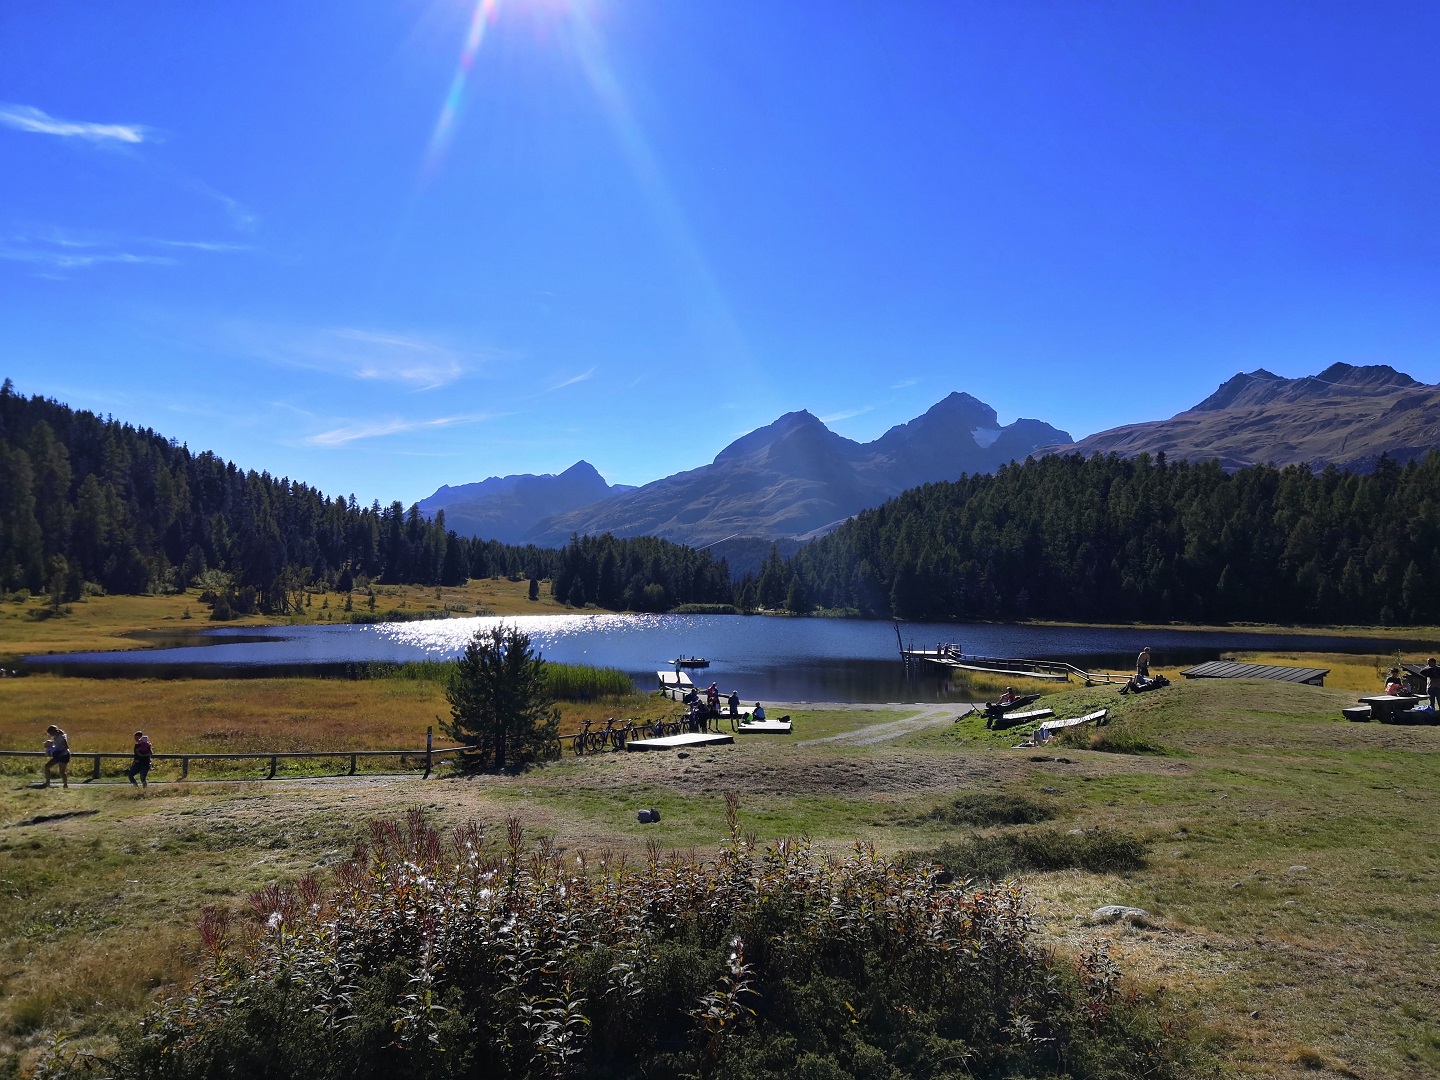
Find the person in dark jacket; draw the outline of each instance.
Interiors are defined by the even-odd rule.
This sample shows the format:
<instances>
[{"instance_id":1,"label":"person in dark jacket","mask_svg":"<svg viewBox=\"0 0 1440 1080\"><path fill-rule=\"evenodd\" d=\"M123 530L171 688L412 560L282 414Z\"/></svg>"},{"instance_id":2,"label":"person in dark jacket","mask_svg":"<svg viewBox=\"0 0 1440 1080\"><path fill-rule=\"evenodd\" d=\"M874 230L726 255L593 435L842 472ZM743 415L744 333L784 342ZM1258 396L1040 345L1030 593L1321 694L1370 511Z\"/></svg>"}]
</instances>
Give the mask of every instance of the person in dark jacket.
<instances>
[{"instance_id":1,"label":"person in dark jacket","mask_svg":"<svg viewBox=\"0 0 1440 1080\"><path fill-rule=\"evenodd\" d=\"M130 782L134 786L148 787L148 774L151 766L153 754L153 747L147 736L141 731L137 731L134 736L134 742L132 763L126 774ZM137 785L137 776L140 780Z\"/></svg>"},{"instance_id":2,"label":"person in dark jacket","mask_svg":"<svg viewBox=\"0 0 1440 1080\"><path fill-rule=\"evenodd\" d=\"M1440 710L1440 668L1435 657L1427 659L1427 665L1419 671L1420 676L1426 678L1426 688L1430 705L1432 709Z\"/></svg>"}]
</instances>

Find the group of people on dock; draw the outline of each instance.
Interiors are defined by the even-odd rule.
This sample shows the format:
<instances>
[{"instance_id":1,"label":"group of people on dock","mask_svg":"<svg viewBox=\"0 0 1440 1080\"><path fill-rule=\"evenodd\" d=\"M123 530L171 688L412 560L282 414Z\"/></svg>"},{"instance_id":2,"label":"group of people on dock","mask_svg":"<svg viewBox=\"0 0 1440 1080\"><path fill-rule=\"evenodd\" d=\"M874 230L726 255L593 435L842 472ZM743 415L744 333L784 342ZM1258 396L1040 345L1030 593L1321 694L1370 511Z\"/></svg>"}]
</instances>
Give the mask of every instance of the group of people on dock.
<instances>
[{"instance_id":1,"label":"group of people on dock","mask_svg":"<svg viewBox=\"0 0 1440 1080\"><path fill-rule=\"evenodd\" d=\"M686 720L696 731L701 725L708 727L709 721L721 719L722 715L721 707L722 696L717 683L713 682L705 689L703 701L699 691L693 689L684 695L683 700L687 707ZM741 718L740 707L740 698L738 690L733 690L724 698L728 711L728 716L734 723ZM764 709L758 701L754 705L753 719L763 720L765 716Z\"/></svg>"}]
</instances>

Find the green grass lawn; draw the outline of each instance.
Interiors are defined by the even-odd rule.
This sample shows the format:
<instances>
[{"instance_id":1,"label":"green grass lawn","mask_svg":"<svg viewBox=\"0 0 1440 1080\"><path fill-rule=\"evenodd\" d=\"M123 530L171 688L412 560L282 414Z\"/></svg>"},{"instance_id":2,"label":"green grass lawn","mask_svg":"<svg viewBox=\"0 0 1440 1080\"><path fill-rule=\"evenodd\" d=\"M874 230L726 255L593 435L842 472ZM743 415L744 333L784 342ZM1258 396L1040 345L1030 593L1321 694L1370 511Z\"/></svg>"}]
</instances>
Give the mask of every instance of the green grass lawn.
<instances>
[{"instance_id":1,"label":"green grass lawn","mask_svg":"<svg viewBox=\"0 0 1440 1080\"><path fill-rule=\"evenodd\" d=\"M734 745L689 753L588 755L515 777L157 785L143 796L113 785L38 792L7 776L0 791L0 1061L30 1061L53 1029L74 1031L80 1044L102 1046L158 989L183 982L194 960L194 918L207 902L240 908L249 889L332 866L365 831L367 820L423 804L446 826L475 818L500 831L508 814L569 852L611 852L643 860L648 845L706 852L724 836L724 793L739 792L743 827L763 839L807 834L822 848L840 849L861 838L893 854L1042 833L1056 843L1105 831L1140 841L1145 865L1121 872L1022 872L1043 935L1064 952L1103 939L1132 979L1167 991L1198 1014L1220 1075L1426 1077L1440 1073L1440 1009L1434 972L1440 957L1440 840L1440 729L1343 723L1338 712L1355 693L1270 683L1199 682L1131 698L1101 687L1056 693L1046 700L1063 717L1109 706L1108 745L1154 747L1144 754L1095 751L1089 734L1037 749L1015 749L1025 729L990 733L975 719L896 729L894 737L866 745L845 737L922 715L923 709L805 709L791 737L741 736ZM1111 902L1148 910L1146 925L1091 925L1089 912ZM1042 806L1025 824L976 824L994 807ZM36 815L77 810L94 814L27 825ZM661 823L641 826L636 810L659 808Z\"/></svg>"}]
</instances>

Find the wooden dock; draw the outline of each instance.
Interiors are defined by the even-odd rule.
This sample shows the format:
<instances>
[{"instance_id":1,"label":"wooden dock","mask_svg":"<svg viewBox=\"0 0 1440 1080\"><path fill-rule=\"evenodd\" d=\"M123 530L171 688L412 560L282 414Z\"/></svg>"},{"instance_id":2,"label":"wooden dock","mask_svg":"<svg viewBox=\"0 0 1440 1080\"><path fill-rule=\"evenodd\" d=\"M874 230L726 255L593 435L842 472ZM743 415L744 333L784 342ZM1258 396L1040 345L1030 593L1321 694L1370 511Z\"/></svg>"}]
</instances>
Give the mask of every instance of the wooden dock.
<instances>
[{"instance_id":1,"label":"wooden dock","mask_svg":"<svg viewBox=\"0 0 1440 1080\"><path fill-rule=\"evenodd\" d=\"M695 690L693 683L688 674L683 671L675 671L659 670L657 674L659 685L659 690L668 698L673 701L681 701L689 693Z\"/></svg>"},{"instance_id":2,"label":"wooden dock","mask_svg":"<svg viewBox=\"0 0 1440 1080\"><path fill-rule=\"evenodd\" d=\"M1272 665L1250 664L1221 660L1208 662L1184 670L1180 673L1187 679L1204 678L1235 679L1265 679L1317 686L1323 686L1324 677L1329 674L1329 669L1325 669Z\"/></svg>"},{"instance_id":3,"label":"wooden dock","mask_svg":"<svg viewBox=\"0 0 1440 1080\"><path fill-rule=\"evenodd\" d=\"M939 645L936 650L902 649L902 657L907 665L911 664L932 666L950 670L970 671L1012 677L1019 677L1060 682L1075 679L1088 686L1098 682L1127 682L1131 675L1102 672L1089 672L1065 662L1018 658L989 657L962 653L956 646Z\"/></svg>"}]
</instances>

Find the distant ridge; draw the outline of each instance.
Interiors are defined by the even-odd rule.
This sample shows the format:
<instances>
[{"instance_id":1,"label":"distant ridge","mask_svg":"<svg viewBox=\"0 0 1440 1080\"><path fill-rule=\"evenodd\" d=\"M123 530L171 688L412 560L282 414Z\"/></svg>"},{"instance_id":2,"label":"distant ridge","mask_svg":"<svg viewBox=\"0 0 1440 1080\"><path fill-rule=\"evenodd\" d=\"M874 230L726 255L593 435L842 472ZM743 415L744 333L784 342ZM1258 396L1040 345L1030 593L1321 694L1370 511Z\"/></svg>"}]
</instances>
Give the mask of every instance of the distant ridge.
<instances>
[{"instance_id":1,"label":"distant ridge","mask_svg":"<svg viewBox=\"0 0 1440 1080\"><path fill-rule=\"evenodd\" d=\"M1389 366L1336 363L1317 374L1289 380L1263 368L1233 376L1197 405L1166 420L1128 425L1101 432L1074 443L1043 447L1042 452L1116 453L1124 457L1163 452L1171 459L1216 460L1231 471L1254 464L1302 464L1317 470L1328 465L1359 472L1372 471L1383 454L1404 463L1440 446L1440 386L1428 386Z\"/></svg>"},{"instance_id":2,"label":"distant ridge","mask_svg":"<svg viewBox=\"0 0 1440 1080\"><path fill-rule=\"evenodd\" d=\"M693 546L746 537L795 540L823 534L860 510L876 506L907 488L977 472L989 472L1012 460L1022 459L1038 446L1070 438L1066 433L1038 420L1023 419L1002 427L993 408L968 394L954 392L916 419L892 428L874 442L862 444L835 434L807 410L788 413L725 446L709 465L658 480L634 490L542 521L525 538L541 545L561 544L572 534L654 535Z\"/></svg>"},{"instance_id":3,"label":"distant ridge","mask_svg":"<svg viewBox=\"0 0 1440 1080\"><path fill-rule=\"evenodd\" d=\"M497 540L507 543L522 543L527 532L541 519L604 499L609 496L633 489L624 485L608 485L593 466L582 460L560 474L516 474L453 487L443 486L417 504L421 512L430 518L443 509L447 527L461 535Z\"/></svg>"}]
</instances>

